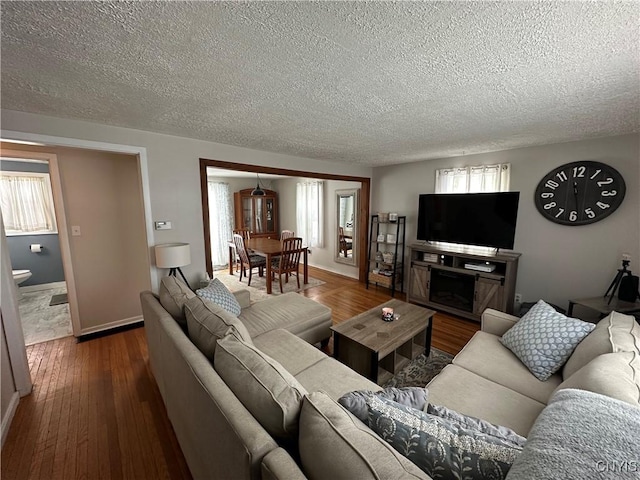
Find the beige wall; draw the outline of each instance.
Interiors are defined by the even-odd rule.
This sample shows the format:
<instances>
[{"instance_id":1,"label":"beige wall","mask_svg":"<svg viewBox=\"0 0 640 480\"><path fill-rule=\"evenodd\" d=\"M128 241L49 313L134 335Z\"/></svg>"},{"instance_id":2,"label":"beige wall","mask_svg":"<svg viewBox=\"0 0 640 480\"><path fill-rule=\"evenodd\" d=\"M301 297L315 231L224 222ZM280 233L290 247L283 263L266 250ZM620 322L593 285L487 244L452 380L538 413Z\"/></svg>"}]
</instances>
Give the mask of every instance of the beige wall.
<instances>
[{"instance_id":1,"label":"beige wall","mask_svg":"<svg viewBox=\"0 0 640 480\"><path fill-rule=\"evenodd\" d=\"M567 309L569 298L576 298L603 295L620 266L622 252L629 252L632 256L631 268L637 275L640 271L640 136L636 134L472 155L374 169L372 185L372 211L396 211L407 216L407 237L410 242L416 242L416 219L419 193L434 193L435 170L442 167L502 163L512 163L511 190L521 192L514 250L522 253L519 267L516 291L523 293L523 301L536 301L541 298ZM533 202L535 188L542 177L557 166L579 160L601 161L614 167L624 176L627 189L623 204L615 213L595 224L583 226L565 226L555 224L543 218L537 211Z\"/></svg>"},{"instance_id":2,"label":"beige wall","mask_svg":"<svg viewBox=\"0 0 640 480\"><path fill-rule=\"evenodd\" d=\"M138 160L135 156L82 149L58 147L40 147L21 145L11 145L12 150L34 151L56 154L59 166L78 304L78 316L83 334L113 323L139 319L142 313L138 295L140 291L151 289L149 253L147 245L141 183L138 165ZM71 236L71 226L80 226L81 236Z\"/></svg>"},{"instance_id":3,"label":"beige wall","mask_svg":"<svg viewBox=\"0 0 640 480\"><path fill-rule=\"evenodd\" d=\"M70 240L80 319L83 330L141 316L139 292L150 288L149 266L141 188L136 157L128 155L59 148L54 149L58 156L68 227L80 226L82 236L71 236Z\"/></svg>"}]
</instances>

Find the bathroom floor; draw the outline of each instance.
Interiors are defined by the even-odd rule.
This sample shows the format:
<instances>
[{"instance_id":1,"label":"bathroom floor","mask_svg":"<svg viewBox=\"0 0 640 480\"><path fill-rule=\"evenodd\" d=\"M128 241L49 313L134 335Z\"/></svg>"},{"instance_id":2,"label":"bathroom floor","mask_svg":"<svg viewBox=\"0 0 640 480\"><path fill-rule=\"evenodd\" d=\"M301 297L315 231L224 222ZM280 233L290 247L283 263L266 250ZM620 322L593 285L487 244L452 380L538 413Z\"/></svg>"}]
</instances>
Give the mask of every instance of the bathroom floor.
<instances>
[{"instance_id":1,"label":"bathroom floor","mask_svg":"<svg viewBox=\"0 0 640 480\"><path fill-rule=\"evenodd\" d=\"M19 304L19 308L25 340L25 345L30 345L68 336L72 335L71 322L68 303L50 306L52 296L66 293L66 288L62 287L30 292L20 292Z\"/></svg>"}]
</instances>

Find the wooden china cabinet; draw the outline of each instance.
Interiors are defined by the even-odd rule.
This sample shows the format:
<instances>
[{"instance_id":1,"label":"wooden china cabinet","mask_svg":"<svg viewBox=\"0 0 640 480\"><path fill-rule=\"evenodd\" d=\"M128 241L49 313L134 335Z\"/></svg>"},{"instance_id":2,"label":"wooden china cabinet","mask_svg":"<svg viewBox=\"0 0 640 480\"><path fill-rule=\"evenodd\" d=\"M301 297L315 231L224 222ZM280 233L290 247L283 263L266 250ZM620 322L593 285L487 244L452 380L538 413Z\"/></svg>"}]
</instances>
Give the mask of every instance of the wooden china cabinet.
<instances>
[{"instance_id":1,"label":"wooden china cabinet","mask_svg":"<svg viewBox=\"0 0 640 480\"><path fill-rule=\"evenodd\" d=\"M249 229L252 237L264 237L279 238L278 221L278 203L277 192L270 190L264 189L265 195L261 196L251 196L252 188L247 188L234 193L234 203L235 229Z\"/></svg>"}]
</instances>

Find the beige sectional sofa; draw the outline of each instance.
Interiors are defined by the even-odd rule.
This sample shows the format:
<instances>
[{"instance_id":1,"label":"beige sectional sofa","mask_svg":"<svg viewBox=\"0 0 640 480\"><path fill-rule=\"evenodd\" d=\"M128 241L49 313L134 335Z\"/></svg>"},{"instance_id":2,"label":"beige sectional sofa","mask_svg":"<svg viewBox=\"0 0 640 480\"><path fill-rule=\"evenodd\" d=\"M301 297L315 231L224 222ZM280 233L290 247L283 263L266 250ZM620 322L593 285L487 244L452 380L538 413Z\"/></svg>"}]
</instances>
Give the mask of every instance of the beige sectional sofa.
<instances>
[{"instance_id":1,"label":"beige sectional sofa","mask_svg":"<svg viewBox=\"0 0 640 480\"><path fill-rule=\"evenodd\" d=\"M430 478L336 402L339 397L353 390L381 390L378 386L325 354L313 344L329 338L330 310L298 294L279 295L250 306L247 291L234 292L243 309L238 319L250 334L252 345L243 347L277 365L276 382L288 381L287 395L293 391L294 400L273 388L267 401L275 400L284 411L286 435L294 427L295 433L283 439L282 427L264 419L257 396L266 384L259 378L246 392L233 380L238 373L225 365L231 363L245 376L248 362L234 354L233 349L240 345L236 326L212 355L204 347L204 354L191 340L183 319L178 319L191 295L185 291L182 300L178 294L169 299L165 292L163 301L151 292L142 292L141 297L151 366L178 440L194 478L300 479L305 478ZM482 317L482 328L448 366L428 384L429 401L512 429L526 437L544 413L556 390L582 388L620 400L640 411L640 350L640 330L631 317L615 314L602 321L582 343L560 373L545 382L538 381L498 339L518 318L488 309ZM512 478L534 478L526 473L530 467L526 460L527 441L518 474Z\"/></svg>"}]
</instances>

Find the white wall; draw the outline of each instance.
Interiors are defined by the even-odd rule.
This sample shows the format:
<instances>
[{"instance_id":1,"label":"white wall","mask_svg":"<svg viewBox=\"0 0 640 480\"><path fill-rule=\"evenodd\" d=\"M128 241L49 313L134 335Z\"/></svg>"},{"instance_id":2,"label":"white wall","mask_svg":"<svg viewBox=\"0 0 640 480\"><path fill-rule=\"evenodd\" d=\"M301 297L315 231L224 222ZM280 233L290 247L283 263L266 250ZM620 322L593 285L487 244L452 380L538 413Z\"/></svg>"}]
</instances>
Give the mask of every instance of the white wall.
<instances>
[{"instance_id":1,"label":"white wall","mask_svg":"<svg viewBox=\"0 0 640 480\"><path fill-rule=\"evenodd\" d=\"M396 211L407 216L407 243L416 242L416 220L419 193L434 193L435 168L510 162L512 166L511 190L521 192L514 250L521 253L516 291L522 293L524 302L544 299L567 309L568 299L603 295L620 266L622 253L630 253L632 257L631 268L637 275L640 271L640 134L628 135L442 159L395 166L375 168L372 184L372 211ZM543 218L536 209L533 201L535 188L542 177L557 166L579 160L601 161L616 168L625 179L627 189L623 205L614 213L596 224L581 226L565 226L555 224Z\"/></svg>"},{"instance_id":2,"label":"white wall","mask_svg":"<svg viewBox=\"0 0 640 480\"><path fill-rule=\"evenodd\" d=\"M154 232L154 243L187 242L191 244L191 265L182 268L190 282L204 278L205 272L204 245L199 170L199 159L202 158L322 173L330 173L371 178L372 168L308 159L237 147L216 143L111 126L13 111L1 110L1 122L3 130L13 131L143 147L147 150L151 210L153 218L148 220L170 220L174 226L172 230ZM158 272L159 276L167 272Z\"/></svg>"},{"instance_id":3,"label":"white wall","mask_svg":"<svg viewBox=\"0 0 640 480\"><path fill-rule=\"evenodd\" d=\"M336 190L345 189L360 188L360 182L324 180L324 223L323 227L325 235L324 240L324 247L314 247L309 258L309 264L329 271L353 278L358 278L358 267L344 264L335 261L337 246ZM277 189L280 198L290 199L280 202L280 223L281 229L290 229L296 232L296 183L304 179L291 177L277 181Z\"/></svg>"}]
</instances>

